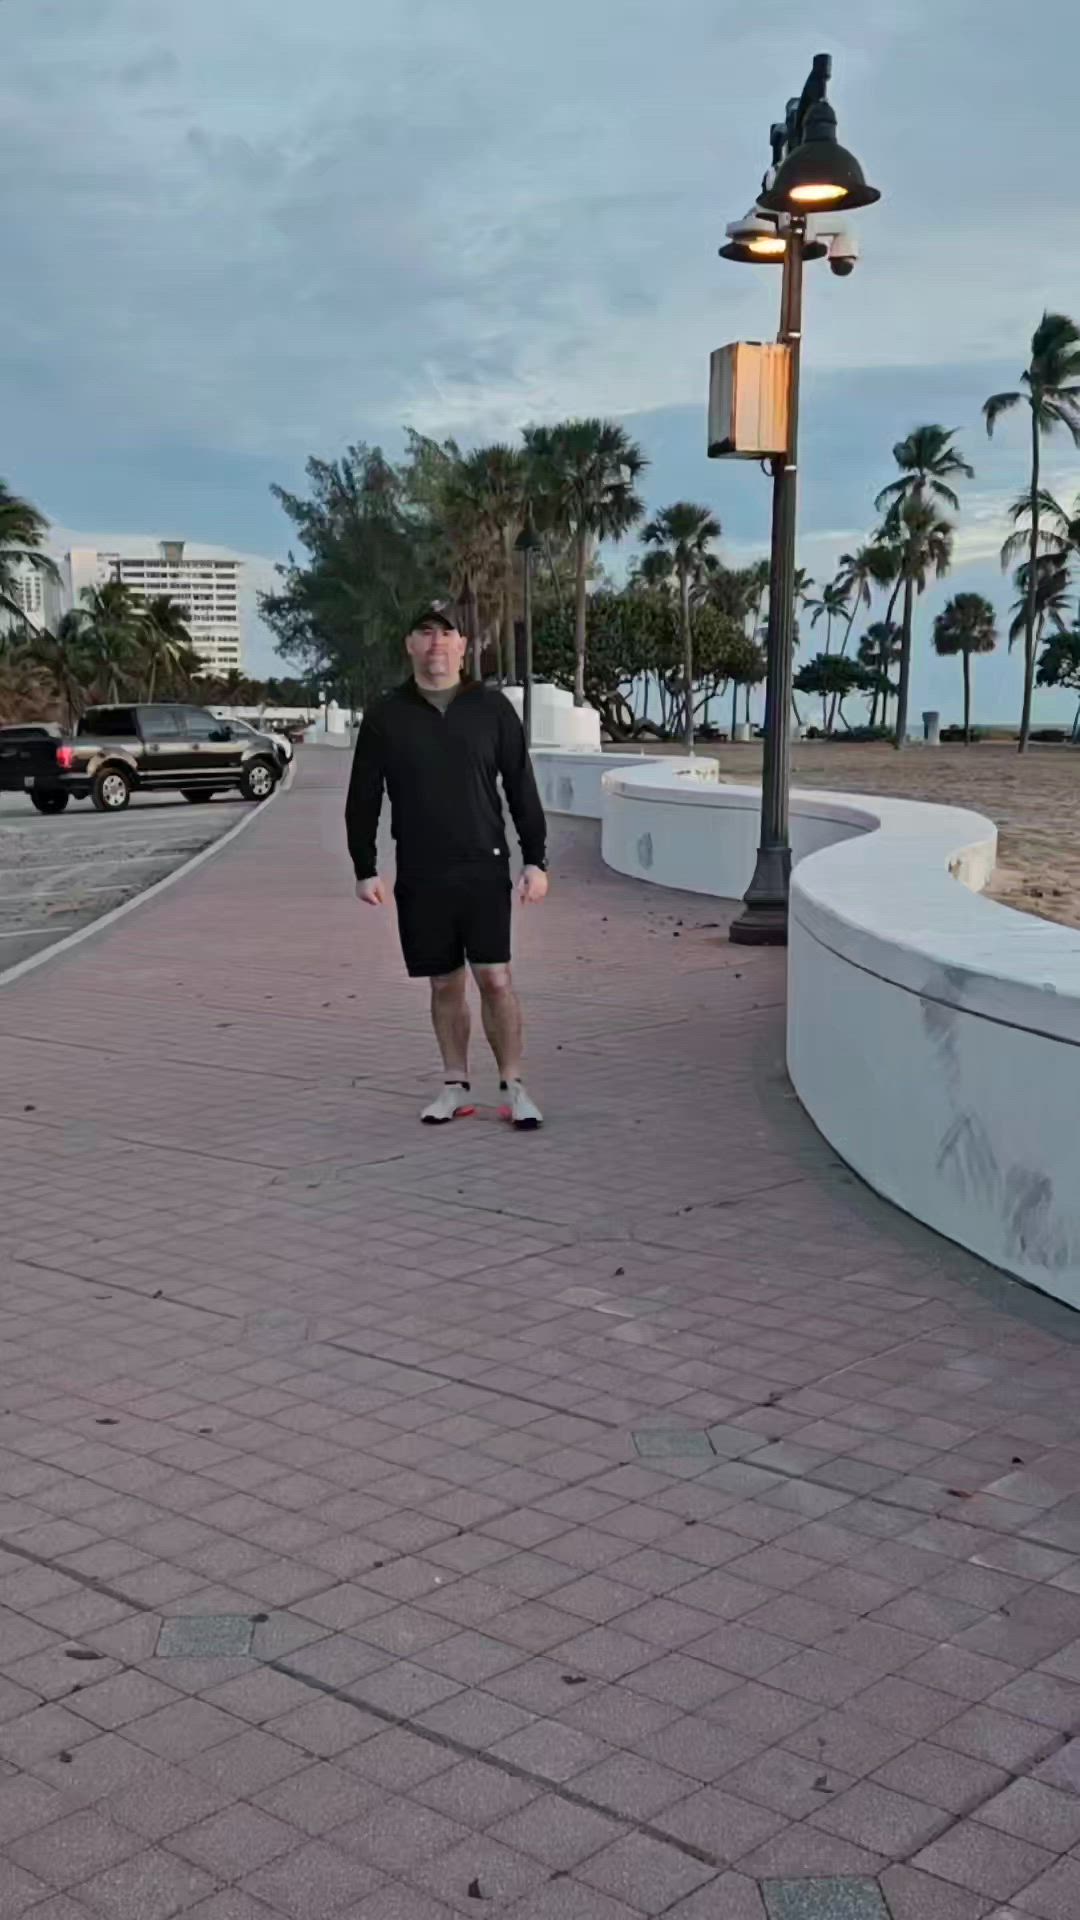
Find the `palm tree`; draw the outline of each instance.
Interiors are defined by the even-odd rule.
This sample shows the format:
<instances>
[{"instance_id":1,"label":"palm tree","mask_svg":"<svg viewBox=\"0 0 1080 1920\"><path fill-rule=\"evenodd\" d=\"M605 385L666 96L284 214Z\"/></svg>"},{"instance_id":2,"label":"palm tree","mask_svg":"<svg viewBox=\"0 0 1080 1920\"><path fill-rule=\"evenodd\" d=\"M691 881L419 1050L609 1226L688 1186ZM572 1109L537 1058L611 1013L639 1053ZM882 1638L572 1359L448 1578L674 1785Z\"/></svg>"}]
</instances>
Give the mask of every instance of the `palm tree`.
<instances>
[{"instance_id":1,"label":"palm tree","mask_svg":"<svg viewBox=\"0 0 1080 1920\"><path fill-rule=\"evenodd\" d=\"M879 541L872 540L861 545L853 551L841 554L838 565L838 582L843 584L848 608L848 620L840 651L842 657L846 654L854 622L861 608L871 608L874 589L892 585L896 577L896 552Z\"/></svg>"},{"instance_id":2,"label":"palm tree","mask_svg":"<svg viewBox=\"0 0 1080 1920\"><path fill-rule=\"evenodd\" d=\"M822 616L826 622L826 635L825 654L831 653L831 635L833 622L848 613L848 598L850 589L844 577L840 575L823 587L818 598L807 600L806 605L812 609L811 627L815 629Z\"/></svg>"},{"instance_id":3,"label":"palm tree","mask_svg":"<svg viewBox=\"0 0 1080 1920\"><path fill-rule=\"evenodd\" d=\"M463 602L470 645L470 669L475 680L482 679L485 617L496 593L501 572L501 560L490 514L486 477L480 465L472 457L455 459L446 475L440 513L450 553L450 587L454 597Z\"/></svg>"},{"instance_id":4,"label":"palm tree","mask_svg":"<svg viewBox=\"0 0 1080 1920\"><path fill-rule=\"evenodd\" d=\"M1038 556L1035 569L1036 647L1041 644L1043 633L1048 622L1060 633L1066 631L1069 623L1070 603L1070 583L1067 563L1054 553L1043 553ZM1026 636L1030 593L1029 562L1024 562L1015 570L1014 579L1018 597L1012 608L1013 617L1009 629L1009 651L1022 635Z\"/></svg>"},{"instance_id":5,"label":"palm tree","mask_svg":"<svg viewBox=\"0 0 1080 1920\"><path fill-rule=\"evenodd\" d=\"M185 652L193 649L192 637L187 624L188 610L166 594L150 598L142 613L138 635L141 664L148 670L145 696L148 702L154 702L159 676L168 683L175 677L178 664Z\"/></svg>"},{"instance_id":6,"label":"palm tree","mask_svg":"<svg viewBox=\"0 0 1080 1920\"><path fill-rule=\"evenodd\" d=\"M1025 654L1024 691L1018 751L1025 752L1030 732L1036 653L1038 567L1036 563L1040 552L1043 496L1040 467L1042 440L1062 425L1070 432L1075 446L1080 446L1080 327L1068 316L1046 312L1032 337L1030 362L1020 377L1021 389L991 395L982 408L989 436L999 417L1023 403L1030 409L1031 461L1028 495L1028 572L1026 578L1027 601L1024 626Z\"/></svg>"},{"instance_id":7,"label":"palm tree","mask_svg":"<svg viewBox=\"0 0 1080 1920\"><path fill-rule=\"evenodd\" d=\"M588 572L594 544L605 539L620 540L642 516L643 507L634 485L647 464L644 454L618 423L592 418L525 430L530 490L540 524L562 531L572 540L575 554L575 706L585 705L584 679L587 636L586 600Z\"/></svg>"},{"instance_id":8,"label":"palm tree","mask_svg":"<svg viewBox=\"0 0 1080 1920\"><path fill-rule=\"evenodd\" d=\"M877 511L886 511L901 504L914 495L921 499L928 497L959 512L960 500L949 481L955 477L974 478L974 470L951 445L956 432L935 424L926 424L915 428L893 448L893 456L901 471L901 476L881 490L876 501Z\"/></svg>"},{"instance_id":9,"label":"palm tree","mask_svg":"<svg viewBox=\"0 0 1080 1920\"><path fill-rule=\"evenodd\" d=\"M98 588L84 588L82 598L86 614L86 636L88 652L96 672L108 687L108 698L115 703L120 699L120 686L124 677L131 674L137 660L140 636L141 608L130 588L119 580L110 580Z\"/></svg>"},{"instance_id":10,"label":"palm tree","mask_svg":"<svg viewBox=\"0 0 1080 1920\"><path fill-rule=\"evenodd\" d=\"M13 492L4 482L0 480L0 609L14 616L24 629L31 625L16 594L16 563L26 563L55 579L60 578L55 564L41 549L48 530L48 521L36 508Z\"/></svg>"},{"instance_id":11,"label":"palm tree","mask_svg":"<svg viewBox=\"0 0 1080 1920\"><path fill-rule=\"evenodd\" d=\"M708 561L715 558L711 552L712 545L722 534L721 524L709 508L681 500L661 511L644 528L643 537L648 546L663 557L678 583L682 645L685 707L684 734L687 752L693 754L695 741L694 706L694 660L690 602L692 586L706 575Z\"/></svg>"},{"instance_id":12,"label":"palm tree","mask_svg":"<svg viewBox=\"0 0 1080 1920\"><path fill-rule=\"evenodd\" d=\"M900 631L891 621L877 621L868 627L858 647L858 660L867 670L870 677L868 686L874 692L870 718L871 728L877 724L879 697L881 701L881 725L887 724L889 694L896 690L890 678L890 669L900 661L902 647Z\"/></svg>"},{"instance_id":13,"label":"palm tree","mask_svg":"<svg viewBox=\"0 0 1080 1920\"><path fill-rule=\"evenodd\" d=\"M951 524L939 516L934 505L915 490L892 508L886 523L899 548L899 574L897 592L902 588L901 647L899 690L897 702L895 745L899 750L906 744L907 733L914 608L915 601L925 589L930 573L942 578L951 566L953 530Z\"/></svg>"},{"instance_id":14,"label":"palm tree","mask_svg":"<svg viewBox=\"0 0 1080 1920\"><path fill-rule=\"evenodd\" d=\"M960 654L962 658L964 698L964 744L970 744L971 682L971 658L973 654L993 652L997 642L995 609L990 601L978 593L962 592L952 597L935 620L933 634L934 647L939 656L948 657Z\"/></svg>"},{"instance_id":15,"label":"palm tree","mask_svg":"<svg viewBox=\"0 0 1080 1920\"><path fill-rule=\"evenodd\" d=\"M45 678L63 708L67 724L73 728L83 704L88 684L92 675L92 664L88 643L88 617L84 609L72 609L62 615L53 632L45 629L29 634L21 651L34 670Z\"/></svg>"},{"instance_id":16,"label":"palm tree","mask_svg":"<svg viewBox=\"0 0 1080 1920\"><path fill-rule=\"evenodd\" d=\"M475 502L482 527L487 529L493 551L498 554L500 581L499 654L498 665L499 678L514 678L514 565L515 543L524 519L526 499L526 460L522 451L504 443L497 443L476 450L463 462L465 487Z\"/></svg>"}]
</instances>

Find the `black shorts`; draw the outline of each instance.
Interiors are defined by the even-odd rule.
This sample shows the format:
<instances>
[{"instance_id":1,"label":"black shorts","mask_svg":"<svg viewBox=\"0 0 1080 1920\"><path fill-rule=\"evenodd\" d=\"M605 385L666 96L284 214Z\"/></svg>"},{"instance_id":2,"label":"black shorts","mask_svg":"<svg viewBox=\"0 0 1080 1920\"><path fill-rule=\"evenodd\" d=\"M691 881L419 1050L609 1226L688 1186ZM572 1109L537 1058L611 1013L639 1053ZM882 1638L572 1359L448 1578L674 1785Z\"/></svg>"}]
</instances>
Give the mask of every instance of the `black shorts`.
<instances>
[{"instance_id":1,"label":"black shorts","mask_svg":"<svg viewBox=\"0 0 1080 1920\"><path fill-rule=\"evenodd\" d=\"M506 965L510 961L512 888L507 861L464 865L439 876L398 878L395 891L401 946L410 978L442 977L455 973L467 963L476 966Z\"/></svg>"}]
</instances>

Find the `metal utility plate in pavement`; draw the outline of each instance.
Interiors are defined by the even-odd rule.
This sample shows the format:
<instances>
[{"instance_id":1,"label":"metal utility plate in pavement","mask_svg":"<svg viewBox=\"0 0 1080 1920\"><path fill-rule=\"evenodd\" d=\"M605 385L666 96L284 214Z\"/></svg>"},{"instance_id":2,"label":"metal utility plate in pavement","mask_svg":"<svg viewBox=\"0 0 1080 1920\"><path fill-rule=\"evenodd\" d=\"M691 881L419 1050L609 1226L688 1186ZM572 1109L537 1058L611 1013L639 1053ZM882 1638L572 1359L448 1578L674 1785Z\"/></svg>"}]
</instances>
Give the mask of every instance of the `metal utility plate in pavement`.
<instances>
[{"instance_id":1,"label":"metal utility plate in pavement","mask_svg":"<svg viewBox=\"0 0 1080 1920\"><path fill-rule=\"evenodd\" d=\"M766 1881L762 1888L768 1920L890 1920L889 1911L877 1883L871 1880L846 1878L788 1879Z\"/></svg>"},{"instance_id":2,"label":"metal utility plate in pavement","mask_svg":"<svg viewBox=\"0 0 1080 1920\"><path fill-rule=\"evenodd\" d=\"M156 1651L159 1658L232 1658L248 1656L251 1650L255 1623L247 1615L205 1615L169 1619L163 1624Z\"/></svg>"}]
</instances>

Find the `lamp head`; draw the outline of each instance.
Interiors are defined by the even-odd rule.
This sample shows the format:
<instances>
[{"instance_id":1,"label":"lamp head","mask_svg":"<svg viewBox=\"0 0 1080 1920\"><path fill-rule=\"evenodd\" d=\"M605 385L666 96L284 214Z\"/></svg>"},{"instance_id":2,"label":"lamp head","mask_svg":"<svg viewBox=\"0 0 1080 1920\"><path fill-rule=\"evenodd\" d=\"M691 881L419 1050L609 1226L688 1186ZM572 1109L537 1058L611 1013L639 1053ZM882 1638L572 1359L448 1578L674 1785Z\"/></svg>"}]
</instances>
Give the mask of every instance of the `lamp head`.
<instances>
[{"instance_id":1,"label":"lamp head","mask_svg":"<svg viewBox=\"0 0 1080 1920\"><path fill-rule=\"evenodd\" d=\"M771 183L762 195L760 207L774 213L808 213L865 207L880 199L880 191L868 184L856 156L838 143L836 115L827 100L818 99L808 108L801 140L777 168Z\"/></svg>"}]
</instances>

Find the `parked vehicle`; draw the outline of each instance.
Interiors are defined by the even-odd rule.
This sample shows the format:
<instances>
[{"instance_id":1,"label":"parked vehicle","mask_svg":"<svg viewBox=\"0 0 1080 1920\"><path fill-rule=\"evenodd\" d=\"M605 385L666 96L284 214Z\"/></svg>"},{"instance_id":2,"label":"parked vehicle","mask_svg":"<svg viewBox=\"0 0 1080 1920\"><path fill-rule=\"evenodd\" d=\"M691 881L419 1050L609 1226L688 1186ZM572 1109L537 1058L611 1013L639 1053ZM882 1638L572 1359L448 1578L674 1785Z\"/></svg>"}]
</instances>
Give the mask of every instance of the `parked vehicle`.
<instances>
[{"instance_id":1,"label":"parked vehicle","mask_svg":"<svg viewBox=\"0 0 1080 1920\"><path fill-rule=\"evenodd\" d=\"M285 760L273 738L218 719L202 708L162 704L97 707L84 713L73 736L60 737L27 727L8 730L23 736L0 748L0 790L24 790L39 813L61 813L72 800L91 799L98 810L117 812L127 807L133 792L178 791L191 803L208 802L216 793L239 790L248 801L261 802L270 796L285 770Z\"/></svg>"},{"instance_id":2,"label":"parked vehicle","mask_svg":"<svg viewBox=\"0 0 1080 1920\"><path fill-rule=\"evenodd\" d=\"M229 724L241 730L244 734L269 739L286 765L293 759L293 746L289 736L273 724L268 722L265 727L261 730L245 719L233 718Z\"/></svg>"}]
</instances>

